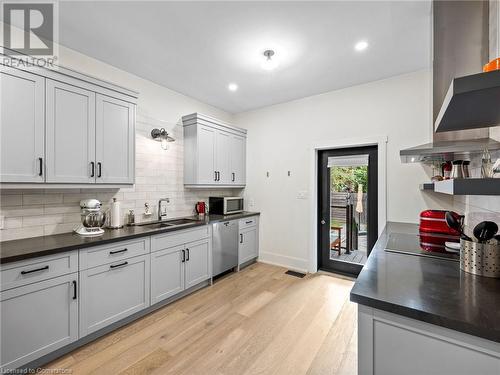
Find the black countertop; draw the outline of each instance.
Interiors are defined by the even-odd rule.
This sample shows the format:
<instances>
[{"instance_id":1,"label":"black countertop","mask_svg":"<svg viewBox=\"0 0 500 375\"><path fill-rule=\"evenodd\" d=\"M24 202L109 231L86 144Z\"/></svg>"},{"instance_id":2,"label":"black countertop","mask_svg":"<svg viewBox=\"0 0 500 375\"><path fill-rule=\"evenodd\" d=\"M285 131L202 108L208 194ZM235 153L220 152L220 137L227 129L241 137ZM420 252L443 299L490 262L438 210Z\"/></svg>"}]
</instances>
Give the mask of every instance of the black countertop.
<instances>
[{"instance_id":1,"label":"black countertop","mask_svg":"<svg viewBox=\"0 0 500 375\"><path fill-rule=\"evenodd\" d=\"M99 236L91 237L87 237L81 236L75 233L68 233L15 240L0 242L0 264L8 263L25 259L77 249L106 244L134 238L175 231L181 230L228 220L233 220L258 215L260 214L256 212L243 212L243 213L228 215L207 215L204 220L200 220L196 217L186 217L197 220L192 224L173 227L137 226L126 226L120 229L105 229L105 233Z\"/></svg>"},{"instance_id":2,"label":"black countertop","mask_svg":"<svg viewBox=\"0 0 500 375\"><path fill-rule=\"evenodd\" d=\"M413 224L389 223L375 245L350 294L351 301L374 308L386 311L498 342L500 342L500 279L487 278L473 275L461 271L458 262L405 254L388 252L384 250L390 233L403 233L418 234L418 226Z\"/></svg>"}]
</instances>

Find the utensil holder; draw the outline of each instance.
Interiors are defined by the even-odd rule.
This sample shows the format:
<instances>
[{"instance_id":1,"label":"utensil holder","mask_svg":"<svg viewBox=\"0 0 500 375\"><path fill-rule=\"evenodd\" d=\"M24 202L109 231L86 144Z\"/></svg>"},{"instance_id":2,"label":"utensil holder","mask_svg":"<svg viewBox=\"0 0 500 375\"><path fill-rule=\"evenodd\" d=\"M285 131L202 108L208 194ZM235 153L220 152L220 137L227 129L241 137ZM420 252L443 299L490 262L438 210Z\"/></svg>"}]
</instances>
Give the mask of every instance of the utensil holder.
<instances>
[{"instance_id":1,"label":"utensil holder","mask_svg":"<svg viewBox=\"0 0 500 375\"><path fill-rule=\"evenodd\" d=\"M496 244L480 243L461 239L460 244L460 269L469 273L481 276L495 278L500 278L500 244Z\"/></svg>"}]
</instances>

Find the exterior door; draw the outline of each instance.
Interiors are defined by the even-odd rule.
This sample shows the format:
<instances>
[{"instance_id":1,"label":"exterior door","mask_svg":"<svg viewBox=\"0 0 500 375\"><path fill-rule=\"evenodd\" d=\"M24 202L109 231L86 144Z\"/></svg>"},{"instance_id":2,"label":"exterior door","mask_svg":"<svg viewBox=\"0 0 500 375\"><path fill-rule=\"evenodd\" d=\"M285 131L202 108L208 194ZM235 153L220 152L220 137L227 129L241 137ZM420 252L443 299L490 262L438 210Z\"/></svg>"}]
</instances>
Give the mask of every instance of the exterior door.
<instances>
[{"instance_id":1,"label":"exterior door","mask_svg":"<svg viewBox=\"0 0 500 375\"><path fill-rule=\"evenodd\" d=\"M185 285L186 289L198 284L203 281L209 279L211 275L210 268L211 268L209 244L209 240L203 240L201 241L193 242L186 245L185 276Z\"/></svg>"},{"instance_id":2,"label":"exterior door","mask_svg":"<svg viewBox=\"0 0 500 375\"><path fill-rule=\"evenodd\" d=\"M46 124L47 138L46 142L47 174L46 182L57 183L94 183L96 174L95 157L95 93L78 87L51 80L46 80Z\"/></svg>"},{"instance_id":3,"label":"exterior door","mask_svg":"<svg viewBox=\"0 0 500 375\"><path fill-rule=\"evenodd\" d=\"M175 247L158 251L151 254L151 305L175 295L184 290L185 270L183 259L185 260L184 246Z\"/></svg>"},{"instance_id":4,"label":"exterior door","mask_svg":"<svg viewBox=\"0 0 500 375\"><path fill-rule=\"evenodd\" d=\"M44 115L45 78L19 70L5 68L0 73L0 117L0 182L21 182L40 183L45 181L44 158L44 138L45 134Z\"/></svg>"},{"instance_id":5,"label":"exterior door","mask_svg":"<svg viewBox=\"0 0 500 375\"><path fill-rule=\"evenodd\" d=\"M117 184L134 182L134 150L135 144L134 129L135 107L133 104L124 101L99 94L96 97L96 183L115 183Z\"/></svg>"},{"instance_id":6,"label":"exterior door","mask_svg":"<svg viewBox=\"0 0 500 375\"><path fill-rule=\"evenodd\" d=\"M232 135L231 138L231 178L231 183L235 185L244 185L246 182L246 138L240 136Z\"/></svg>"},{"instance_id":7,"label":"exterior door","mask_svg":"<svg viewBox=\"0 0 500 375\"><path fill-rule=\"evenodd\" d=\"M216 170L219 174L217 183L220 184L227 185L231 184L231 168L230 164L231 148L231 135L225 132L217 131L216 134Z\"/></svg>"},{"instance_id":8,"label":"exterior door","mask_svg":"<svg viewBox=\"0 0 500 375\"><path fill-rule=\"evenodd\" d=\"M16 368L66 345L78 339L78 296L77 289L78 273L63 276L8 290L0 293L1 343L1 369L8 369Z\"/></svg>"},{"instance_id":9,"label":"exterior door","mask_svg":"<svg viewBox=\"0 0 500 375\"><path fill-rule=\"evenodd\" d=\"M198 184L216 184L216 166L215 156L216 134L216 130L212 128L203 126L198 126L198 135L197 140L198 144L197 148L198 152Z\"/></svg>"},{"instance_id":10,"label":"exterior door","mask_svg":"<svg viewBox=\"0 0 500 375\"><path fill-rule=\"evenodd\" d=\"M377 146L349 148L319 151L318 157L318 268L335 272L357 276L361 270L378 236L378 187Z\"/></svg>"}]
</instances>

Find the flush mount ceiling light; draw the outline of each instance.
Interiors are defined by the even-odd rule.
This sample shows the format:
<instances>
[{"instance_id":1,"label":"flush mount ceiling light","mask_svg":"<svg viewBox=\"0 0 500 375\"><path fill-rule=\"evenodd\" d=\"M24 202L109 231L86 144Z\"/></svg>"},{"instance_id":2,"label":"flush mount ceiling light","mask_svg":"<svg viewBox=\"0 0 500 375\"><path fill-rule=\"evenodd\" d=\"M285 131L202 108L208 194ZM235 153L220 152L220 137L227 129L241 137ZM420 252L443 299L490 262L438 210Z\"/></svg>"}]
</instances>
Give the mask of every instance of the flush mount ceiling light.
<instances>
[{"instance_id":1,"label":"flush mount ceiling light","mask_svg":"<svg viewBox=\"0 0 500 375\"><path fill-rule=\"evenodd\" d=\"M154 140L161 142L161 146L163 150L168 150L168 142L174 142L175 140L173 137L169 136L167 131L163 128L160 129L156 128L151 131L151 135Z\"/></svg>"},{"instance_id":2,"label":"flush mount ceiling light","mask_svg":"<svg viewBox=\"0 0 500 375\"><path fill-rule=\"evenodd\" d=\"M356 51L360 52L361 51L365 50L368 46L368 42L367 42L363 40L358 42L357 42L354 47Z\"/></svg>"},{"instance_id":3,"label":"flush mount ceiling light","mask_svg":"<svg viewBox=\"0 0 500 375\"><path fill-rule=\"evenodd\" d=\"M275 55L275 51L270 49L263 51L263 53L264 59L261 65L262 68L269 71L275 69L279 64L279 63Z\"/></svg>"},{"instance_id":4,"label":"flush mount ceiling light","mask_svg":"<svg viewBox=\"0 0 500 375\"><path fill-rule=\"evenodd\" d=\"M235 83L230 83L228 86L228 90L234 92L238 90L238 85Z\"/></svg>"}]
</instances>

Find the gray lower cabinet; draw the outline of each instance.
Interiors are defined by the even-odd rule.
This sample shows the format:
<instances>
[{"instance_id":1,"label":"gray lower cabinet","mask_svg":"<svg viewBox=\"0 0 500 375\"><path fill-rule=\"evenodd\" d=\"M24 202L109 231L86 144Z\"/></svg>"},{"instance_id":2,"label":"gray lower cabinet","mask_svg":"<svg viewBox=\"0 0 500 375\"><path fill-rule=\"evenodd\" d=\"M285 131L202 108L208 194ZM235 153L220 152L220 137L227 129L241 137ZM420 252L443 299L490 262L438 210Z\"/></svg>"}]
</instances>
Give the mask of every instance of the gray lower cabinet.
<instances>
[{"instance_id":1,"label":"gray lower cabinet","mask_svg":"<svg viewBox=\"0 0 500 375\"><path fill-rule=\"evenodd\" d=\"M185 289L185 269L183 259L185 259L185 251L184 246L178 246L176 247L170 248L158 251L151 254L151 304L154 304L177 294Z\"/></svg>"},{"instance_id":2,"label":"gray lower cabinet","mask_svg":"<svg viewBox=\"0 0 500 375\"><path fill-rule=\"evenodd\" d=\"M252 217L246 218L239 220L239 237L238 260L238 264L240 265L253 259L257 258L259 254L259 218L256 216Z\"/></svg>"},{"instance_id":3,"label":"gray lower cabinet","mask_svg":"<svg viewBox=\"0 0 500 375\"><path fill-rule=\"evenodd\" d=\"M44 113L45 79L37 75L22 71L3 67L0 75L0 182L42 183L45 179L44 166L45 161L44 156L45 130Z\"/></svg>"},{"instance_id":4,"label":"gray lower cabinet","mask_svg":"<svg viewBox=\"0 0 500 375\"><path fill-rule=\"evenodd\" d=\"M151 254L151 304L159 302L175 295L206 280L210 279L211 275L211 238L204 239L156 251Z\"/></svg>"},{"instance_id":5,"label":"gray lower cabinet","mask_svg":"<svg viewBox=\"0 0 500 375\"><path fill-rule=\"evenodd\" d=\"M196 285L205 280L209 279L211 276L211 264L210 241L206 239L203 240L186 244L185 276L185 287L186 289Z\"/></svg>"},{"instance_id":6,"label":"gray lower cabinet","mask_svg":"<svg viewBox=\"0 0 500 375\"><path fill-rule=\"evenodd\" d=\"M258 257L258 245L257 247L258 240L258 236L257 227L254 227L246 229L240 231L239 256L239 264L241 264Z\"/></svg>"},{"instance_id":7,"label":"gray lower cabinet","mask_svg":"<svg viewBox=\"0 0 500 375\"><path fill-rule=\"evenodd\" d=\"M70 274L23 286L0 292L1 340L1 369L7 369L16 368L66 345L78 339L78 273Z\"/></svg>"},{"instance_id":8,"label":"gray lower cabinet","mask_svg":"<svg viewBox=\"0 0 500 375\"><path fill-rule=\"evenodd\" d=\"M427 323L367 307L358 304L358 375L372 375L376 374L393 375L410 374L491 375L500 373L500 347L498 343Z\"/></svg>"},{"instance_id":9,"label":"gray lower cabinet","mask_svg":"<svg viewBox=\"0 0 500 375\"><path fill-rule=\"evenodd\" d=\"M80 337L84 336L107 326L145 308L150 305L150 260L149 255L144 255L80 271L81 292L80 307Z\"/></svg>"}]
</instances>

